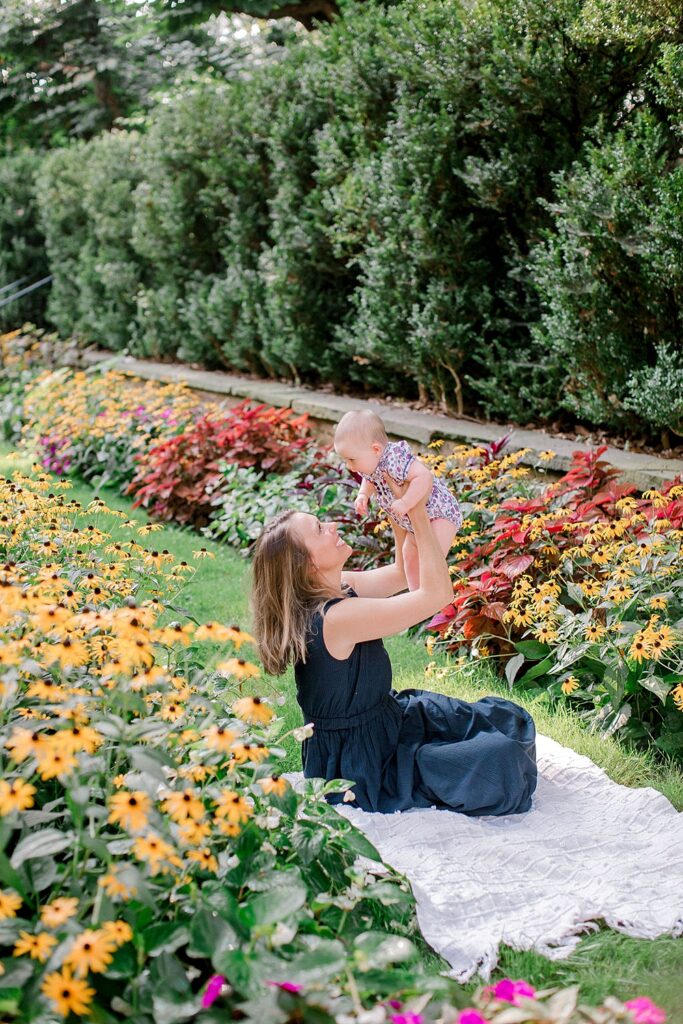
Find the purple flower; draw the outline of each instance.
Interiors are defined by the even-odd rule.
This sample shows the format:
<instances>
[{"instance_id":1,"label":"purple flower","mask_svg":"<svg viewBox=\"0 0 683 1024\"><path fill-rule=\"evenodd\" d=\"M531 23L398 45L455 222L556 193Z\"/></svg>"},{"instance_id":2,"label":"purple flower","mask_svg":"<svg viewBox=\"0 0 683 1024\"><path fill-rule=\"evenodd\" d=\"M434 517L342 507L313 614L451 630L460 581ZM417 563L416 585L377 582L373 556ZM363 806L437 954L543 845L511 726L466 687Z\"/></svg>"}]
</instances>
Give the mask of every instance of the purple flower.
<instances>
[{"instance_id":1,"label":"purple flower","mask_svg":"<svg viewBox=\"0 0 683 1024\"><path fill-rule=\"evenodd\" d=\"M295 994L300 993L303 989L303 985L298 984L286 981L285 982L267 981L267 984L271 986L276 987L284 991Z\"/></svg>"},{"instance_id":2,"label":"purple flower","mask_svg":"<svg viewBox=\"0 0 683 1024\"><path fill-rule=\"evenodd\" d=\"M648 997L642 996L625 1002L624 1005L632 1014L635 1024L664 1024L667 1018L666 1012L655 1004Z\"/></svg>"},{"instance_id":3,"label":"purple flower","mask_svg":"<svg viewBox=\"0 0 683 1024\"><path fill-rule=\"evenodd\" d=\"M403 1004L400 1000L392 999L388 1001L387 1005L394 1009L400 1009Z\"/></svg>"},{"instance_id":4,"label":"purple flower","mask_svg":"<svg viewBox=\"0 0 683 1024\"><path fill-rule=\"evenodd\" d=\"M457 1024L488 1024L485 1017L483 1017L475 1008L468 1008L462 1011L461 1011L457 1019Z\"/></svg>"},{"instance_id":5,"label":"purple flower","mask_svg":"<svg viewBox=\"0 0 683 1024\"><path fill-rule=\"evenodd\" d=\"M392 1024L423 1024L423 1015L409 1012L408 1013L391 1015L390 1018Z\"/></svg>"},{"instance_id":6,"label":"purple flower","mask_svg":"<svg viewBox=\"0 0 683 1024\"><path fill-rule=\"evenodd\" d=\"M491 993L497 999L509 1002L515 1005L519 1005L519 997L535 998L535 989L524 980L514 980L506 978L498 982L496 985L487 987L486 991Z\"/></svg>"},{"instance_id":7,"label":"purple flower","mask_svg":"<svg viewBox=\"0 0 683 1024\"><path fill-rule=\"evenodd\" d=\"M219 997L227 980L224 976L217 974L210 978L202 998L202 1008L209 1008Z\"/></svg>"}]
</instances>

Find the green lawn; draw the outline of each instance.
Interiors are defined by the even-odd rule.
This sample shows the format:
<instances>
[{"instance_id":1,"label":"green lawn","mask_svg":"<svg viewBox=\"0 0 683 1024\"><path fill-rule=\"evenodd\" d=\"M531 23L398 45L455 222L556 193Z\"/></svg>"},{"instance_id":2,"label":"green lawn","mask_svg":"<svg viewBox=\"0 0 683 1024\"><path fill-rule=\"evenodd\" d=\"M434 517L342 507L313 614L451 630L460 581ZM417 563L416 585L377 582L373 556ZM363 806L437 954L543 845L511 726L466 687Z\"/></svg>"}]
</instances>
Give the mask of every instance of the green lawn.
<instances>
[{"instance_id":1,"label":"green lawn","mask_svg":"<svg viewBox=\"0 0 683 1024\"><path fill-rule=\"evenodd\" d=\"M680 979L683 974L683 940L664 938L652 941L631 939L607 929L584 938L570 959L552 962L537 954L519 953L504 946L495 977L525 978L540 988L579 983L583 1000L597 1003L610 994L626 998L647 994L668 1011L670 1024L683 1024L683 1007L680 992ZM166 615L173 619L181 608L202 622L212 619L249 628L248 599L249 563L234 550L208 541L187 529L167 527L153 535L154 547L163 548L197 566L197 573L174 599ZM588 734L566 709L551 709L545 697L530 701L515 693L513 698L532 712L540 732L588 756L605 770L612 779L624 785L653 787L664 793L678 809L683 809L683 775L673 764L660 764L647 754L626 751L615 741ZM425 667L434 659L440 667L447 664L445 658L429 658L423 646L401 635L386 641L394 669L394 682L398 690L409 686L431 688L472 701L490 692L511 693L482 664L439 680L425 678ZM266 679L267 695L282 703L279 710L289 727L301 723L291 670L280 679ZM100 495L109 505L145 522L145 514L132 511L130 502L104 489ZM99 514L96 523L116 536L129 536L116 518ZM87 505L94 495L92 488L79 483L68 494ZM297 744L289 744L286 770L301 770ZM0 443L0 473L6 476L17 463L6 460L11 450ZM424 957L436 972L444 967L443 962L425 947ZM216 558L194 561L193 552L205 546ZM30 470L26 463L19 468Z\"/></svg>"}]
</instances>

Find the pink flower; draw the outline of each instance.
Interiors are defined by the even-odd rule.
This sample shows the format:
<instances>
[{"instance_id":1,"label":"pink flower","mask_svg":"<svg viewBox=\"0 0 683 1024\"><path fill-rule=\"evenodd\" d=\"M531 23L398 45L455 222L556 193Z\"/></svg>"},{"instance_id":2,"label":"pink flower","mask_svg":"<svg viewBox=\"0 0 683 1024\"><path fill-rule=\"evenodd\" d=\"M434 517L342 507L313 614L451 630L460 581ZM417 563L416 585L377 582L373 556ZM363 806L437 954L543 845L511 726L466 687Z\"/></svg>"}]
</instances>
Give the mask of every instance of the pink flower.
<instances>
[{"instance_id":1,"label":"pink flower","mask_svg":"<svg viewBox=\"0 0 683 1024\"><path fill-rule=\"evenodd\" d=\"M303 989L303 985L286 981L285 982L267 981L267 984L274 987L277 987L283 991L296 994L300 993Z\"/></svg>"},{"instance_id":2,"label":"pink flower","mask_svg":"<svg viewBox=\"0 0 683 1024\"><path fill-rule=\"evenodd\" d=\"M398 1010L403 1005L401 1001L396 999L388 1000L387 1005L392 1008Z\"/></svg>"},{"instance_id":3,"label":"pink flower","mask_svg":"<svg viewBox=\"0 0 683 1024\"><path fill-rule=\"evenodd\" d=\"M488 1024L485 1017L483 1017L476 1009L468 1008L462 1011L461 1011L457 1019L457 1024Z\"/></svg>"},{"instance_id":4,"label":"pink flower","mask_svg":"<svg viewBox=\"0 0 683 1024\"><path fill-rule=\"evenodd\" d=\"M524 980L514 980L506 978L501 980L494 986L488 986L485 991L490 993L496 998L500 1000L509 1002L515 1005L519 1005L519 997L535 998L535 989Z\"/></svg>"},{"instance_id":5,"label":"pink flower","mask_svg":"<svg viewBox=\"0 0 683 1024\"><path fill-rule=\"evenodd\" d=\"M409 1012L408 1013L391 1015L390 1018L392 1024L423 1024L423 1018L421 1014Z\"/></svg>"},{"instance_id":6,"label":"pink flower","mask_svg":"<svg viewBox=\"0 0 683 1024\"><path fill-rule=\"evenodd\" d=\"M625 1002L624 1005L632 1014L635 1024L664 1024L667 1018L666 1012L655 1004L648 997L642 996Z\"/></svg>"},{"instance_id":7,"label":"pink flower","mask_svg":"<svg viewBox=\"0 0 683 1024\"><path fill-rule=\"evenodd\" d=\"M224 976L217 974L210 978L202 998L202 1008L209 1008L219 997L227 980Z\"/></svg>"}]
</instances>

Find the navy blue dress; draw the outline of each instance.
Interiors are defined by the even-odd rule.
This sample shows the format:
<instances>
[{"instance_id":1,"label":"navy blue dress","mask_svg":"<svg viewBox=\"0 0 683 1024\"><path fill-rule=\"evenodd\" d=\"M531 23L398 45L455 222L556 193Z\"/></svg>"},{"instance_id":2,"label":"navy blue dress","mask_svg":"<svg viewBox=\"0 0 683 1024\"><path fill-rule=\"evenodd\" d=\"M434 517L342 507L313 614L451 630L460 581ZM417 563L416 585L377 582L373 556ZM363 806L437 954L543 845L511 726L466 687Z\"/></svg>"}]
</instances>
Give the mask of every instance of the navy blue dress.
<instances>
[{"instance_id":1,"label":"navy blue dress","mask_svg":"<svg viewBox=\"0 0 683 1024\"><path fill-rule=\"evenodd\" d=\"M307 648L307 662L295 664L297 698L306 722L314 723L314 733L302 746L304 776L351 780L357 806L367 811L391 812L416 807L439 806L472 816L513 814L528 811L537 780L534 721L526 710L504 698L490 695L474 703L421 689L393 690L391 663L381 639L357 643L348 659L335 659L324 646L321 613L313 615ZM331 605L345 598L335 598L325 604L323 615ZM340 802L342 795L332 795L329 802ZM358 596L350 589L347 597Z\"/></svg>"}]
</instances>

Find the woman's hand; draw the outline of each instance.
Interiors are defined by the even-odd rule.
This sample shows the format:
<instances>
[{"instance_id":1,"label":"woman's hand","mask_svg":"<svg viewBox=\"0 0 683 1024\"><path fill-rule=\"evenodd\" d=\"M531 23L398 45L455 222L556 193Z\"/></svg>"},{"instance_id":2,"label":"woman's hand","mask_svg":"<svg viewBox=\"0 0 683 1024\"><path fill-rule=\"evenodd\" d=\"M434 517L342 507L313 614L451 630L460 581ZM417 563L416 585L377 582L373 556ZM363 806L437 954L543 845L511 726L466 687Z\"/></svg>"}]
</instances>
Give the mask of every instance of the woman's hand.
<instances>
[{"instance_id":1,"label":"woman's hand","mask_svg":"<svg viewBox=\"0 0 683 1024\"><path fill-rule=\"evenodd\" d=\"M398 483L385 472L384 479L392 494L395 500L391 505L392 511L399 515L407 515L412 523L415 516L421 518L427 515L427 504L430 492L422 496L415 505L409 508L401 503L401 499L410 486L410 481L408 480L403 483Z\"/></svg>"},{"instance_id":2,"label":"woman's hand","mask_svg":"<svg viewBox=\"0 0 683 1024\"><path fill-rule=\"evenodd\" d=\"M383 479L391 491L395 499L400 499L405 493L408 487L408 481L400 484L389 475L384 472Z\"/></svg>"}]
</instances>

